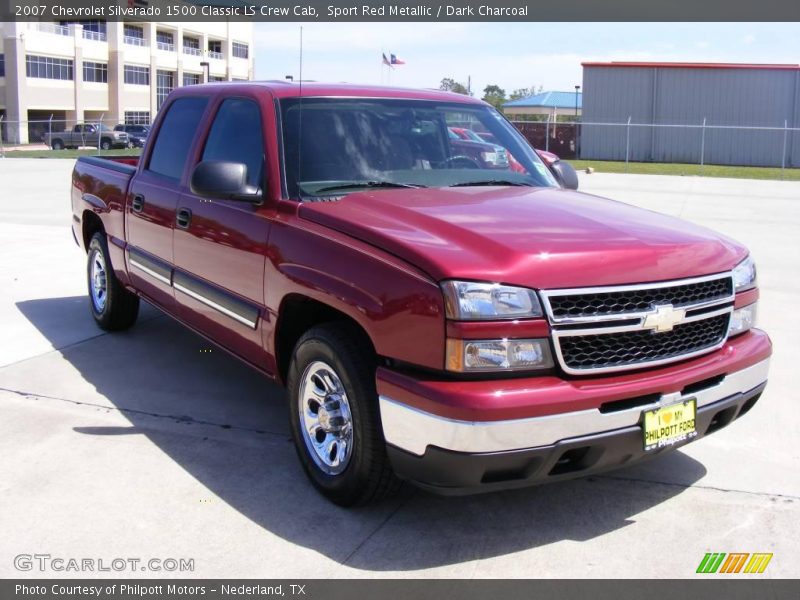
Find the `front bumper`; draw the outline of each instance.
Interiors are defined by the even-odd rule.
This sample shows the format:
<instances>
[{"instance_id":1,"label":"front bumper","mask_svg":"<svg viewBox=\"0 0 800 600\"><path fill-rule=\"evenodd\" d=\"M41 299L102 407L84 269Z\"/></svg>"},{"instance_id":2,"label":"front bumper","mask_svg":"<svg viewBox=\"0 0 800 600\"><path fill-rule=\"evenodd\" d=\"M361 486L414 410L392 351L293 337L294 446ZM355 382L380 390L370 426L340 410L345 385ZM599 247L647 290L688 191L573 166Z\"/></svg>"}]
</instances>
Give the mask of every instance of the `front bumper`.
<instances>
[{"instance_id":1,"label":"front bumper","mask_svg":"<svg viewBox=\"0 0 800 600\"><path fill-rule=\"evenodd\" d=\"M429 381L380 369L377 380L384 434L394 468L400 476L440 491L491 489L520 486L560 478L573 477L624 465L665 451L644 452L641 422L643 412L680 398L697 399L697 439L729 423L752 407L767 382L771 345L766 334L757 329L729 340L723 348L707 355L659 369L604 377L573 379L546 377L488 381Z\"/></svg>"},{"instance_id":2,"label":"front bumper","mask_svg":"<svg viewBox=\"0 0 800 600\"><path fill-rule=\"evenodd\" d=\"M566 439L550 445L517 451L486 453L471 453L455 452L431 446L421 457L393 446L386 447L397 476L412 481L422 488L444 495L454 495L510 489L589 475L629 465L658 456L682 446L685 442L645 452L641 425L637 424L612 431ZM697 435L693 441L724 427L750 410L760 397L767 383L763 383L753 389L698 408L696 418Z\"/></svg>"}]
</instances>

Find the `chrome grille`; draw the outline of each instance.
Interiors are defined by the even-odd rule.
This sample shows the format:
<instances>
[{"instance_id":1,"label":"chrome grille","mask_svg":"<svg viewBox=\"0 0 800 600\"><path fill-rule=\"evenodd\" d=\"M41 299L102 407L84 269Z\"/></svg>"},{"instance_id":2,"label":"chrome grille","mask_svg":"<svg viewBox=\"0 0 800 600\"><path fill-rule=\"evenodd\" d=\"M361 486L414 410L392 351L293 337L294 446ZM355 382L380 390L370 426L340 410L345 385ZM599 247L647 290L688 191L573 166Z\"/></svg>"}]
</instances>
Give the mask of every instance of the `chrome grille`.
<instances>
[{"instance_id":1,"label":"chrome grille","mask_svg":"<svg viewBox=\"0 0 800 600\"><path fill-rule=\"evenodd\" d=\"M588 374L651 367L701 355L721 347L726 340L734 298L733 281L730 272L711 276L652 284L541 291L543 304L552 328L555 351L562 369L569 374Z\"/></svg>"},{"instance_id":2,"label":"chrome grille","mask_svg":"<svg viewBox=\"0 0 800 600\"><path fill-rule=\"evenodd\" d=\"M563 295L551 297L551 311L555 319L582 317L591 317L615 314L633 313L651 310L654 305L671 303L674 307L683 307L697 304L724 300L732 295L732 278L726 277L719 279L715 279L667 287Z\"/></svg>"},{"instance_id":3,"label":"chrome grille","mask_svg":"<svg viewBox=\"0 0 800 600\"><path fill-rule=\"evenodd\" d=\"M715 317L677 325L669 332L658 334L645 330L605 334L571 336L562 338L560 344L564 364L573 369L580 370L626 366L631 365L645 366L649 362L658 361L678 357L715 347L724 339L728 329L730 316L726 313Z\"/></svg>"}]
</instances>

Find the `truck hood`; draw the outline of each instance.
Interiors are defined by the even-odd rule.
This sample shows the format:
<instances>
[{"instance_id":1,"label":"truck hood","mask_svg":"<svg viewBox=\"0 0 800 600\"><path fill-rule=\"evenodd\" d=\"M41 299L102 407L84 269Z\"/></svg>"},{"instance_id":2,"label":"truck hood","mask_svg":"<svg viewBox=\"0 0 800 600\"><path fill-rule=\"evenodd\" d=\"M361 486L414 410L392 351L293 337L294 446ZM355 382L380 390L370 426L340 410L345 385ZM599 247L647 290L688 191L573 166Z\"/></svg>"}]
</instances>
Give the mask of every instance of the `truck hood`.
<instances>
[{"instance_id":1,"label":"truck hood","mask_svg":"<svg viewBox=\"0 0 800 600\"><path fill-rule=\"evenodd\" d=\"M453 279L483 280L545 289L650 282L704 275L730 270L748 253L738 242L685 221L596 196L559 189L518 187L465 187L457 188L378 190L353 193L335 202L303 203L298 210L301 217L341 232L392 253L428 273L434 280Z\"/></svg>"}]
</instances>

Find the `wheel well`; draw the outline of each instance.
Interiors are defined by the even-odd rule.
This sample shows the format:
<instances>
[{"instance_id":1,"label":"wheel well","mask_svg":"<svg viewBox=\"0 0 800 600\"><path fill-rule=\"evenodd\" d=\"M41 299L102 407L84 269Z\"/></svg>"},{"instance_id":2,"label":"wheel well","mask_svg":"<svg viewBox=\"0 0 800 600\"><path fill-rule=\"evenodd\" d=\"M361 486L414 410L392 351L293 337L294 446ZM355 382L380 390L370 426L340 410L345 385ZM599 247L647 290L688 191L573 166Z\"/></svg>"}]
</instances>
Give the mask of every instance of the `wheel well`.
<instances>
[{"instance_id":1,"label":"wheel well","mask_svg":"<svg viewBox=\"0 0 800 600\"><path fill-rule=\"evenodd\" d=\"M98 215L91 211L87 210L83 212L82 223L82 233L84 245L84 249L88 250L89 244L94 234L100 231L104 231L103 223Z\"/></svg>"},{"instance_id":2,"label":"wheel well","mask_svg":"<svg viewBox=\"0 0 800 600\"><path fill-rule=\"evenodd\" d=\"M359 323L344 313L321 302L301 295L291 295L284 299L280 309L276 332L276 341L275 348L278 371L282 382L286 380L293 350L297 342L304 333L314 326L325 323L338 322L345 323L353 329L354 335L361 336L374 352L374 347L367 333Z\"/></svg>"}]
</instances>

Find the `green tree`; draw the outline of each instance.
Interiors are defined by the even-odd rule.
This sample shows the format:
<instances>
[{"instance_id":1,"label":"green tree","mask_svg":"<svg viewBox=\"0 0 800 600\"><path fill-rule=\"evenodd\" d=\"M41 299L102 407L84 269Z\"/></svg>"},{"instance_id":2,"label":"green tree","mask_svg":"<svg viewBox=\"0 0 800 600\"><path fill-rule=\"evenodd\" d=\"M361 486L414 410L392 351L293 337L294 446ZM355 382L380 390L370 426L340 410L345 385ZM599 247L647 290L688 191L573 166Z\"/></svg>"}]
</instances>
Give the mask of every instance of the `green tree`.
<instances>
[{"instance_id":1,"label":"green tree","mask_svg":"<svg viewBox=\"0 0 800 600\"><path fill-rule=\"evenodd\" d=\"M537 94L543 92L543 86L540 85L538 86L535 85L528 88L520 88L515 90L510 94L509 99L511 101L529 97Z\"/></svg>"},{"instance_id":2,"label":"green tree","mask_svg":"<svg viewBox=\"0 0 800 600\"><path fill-rule=\"evenodd\" d=\"M498 109L502 109L502 105L507 101L505 90L494 84L490 84L483 89L484 93L483 100Z\"/></svg>"},{"instance_id":3,"label":"green tree","mask_svg":"<svg viewBox=\"0 0 800 600\"><path fill-rule=\"evenodd\" d=\"M467 87L461 83L456 81L452 78L443 78L440 83L440 90L453 92L465 95L471 95L471 94Z\"/></svg>"}]
</instances>

